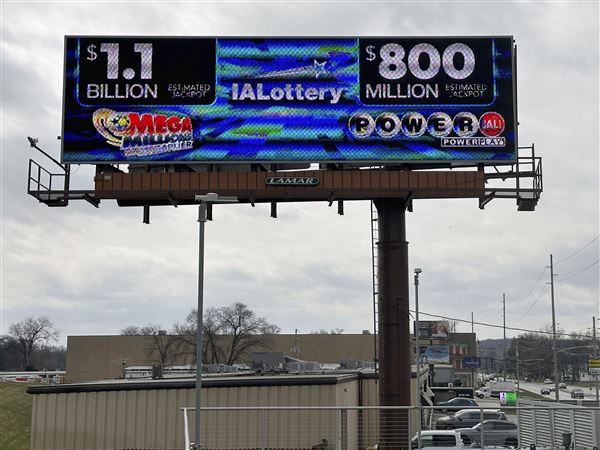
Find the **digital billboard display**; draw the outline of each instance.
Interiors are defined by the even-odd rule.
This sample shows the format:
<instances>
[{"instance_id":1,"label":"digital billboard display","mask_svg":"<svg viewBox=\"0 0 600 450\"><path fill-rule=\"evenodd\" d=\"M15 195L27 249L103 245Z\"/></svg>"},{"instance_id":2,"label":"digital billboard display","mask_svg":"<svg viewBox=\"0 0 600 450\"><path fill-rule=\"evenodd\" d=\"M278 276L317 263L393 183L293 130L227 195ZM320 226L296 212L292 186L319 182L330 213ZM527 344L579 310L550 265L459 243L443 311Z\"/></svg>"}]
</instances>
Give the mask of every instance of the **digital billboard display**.
<instances>
[{"instance_id":1,"label":"digital billboard display","mask_svg":"<svg viewBox=\"0 0 600 450\"><path fill-rule=\"evenodd\" d=\"M479 368L480 366L480 359L479 357L471 356L466 356L464 357L463 358L463 366L466 368Z\"/></svg>"},{"instance_id":2,"label":"digital billboard display","mask_svg":"<svg viewBox=\"0 0 600 450\"><path fill-rule=\"evenodd\" d=\"M266 38L136 37L76 36L65 38L65 71L62 142L63 163L214 163L303 162L376 163L470 161L495 163L515 160L517 147L515 97L514 44L512 37Z\"/></svg>"},{"instance_id":3,"label":"digital billboard display","mask_svg":"<svg viewBox=\"0 0 600 450\"><path fill-rule=\"evenodd\" d=\"M450 360L449 345L430 345L422 348L420 355L420 359L422 364L430 364L434 363L439 364L449 364Z\"/></svg>"},{"instance_id":4,"label":"digital billboard display","mask_svg":"<svg viewBox=\"0 0 600 450\"><path fill-rule=\"evenodd\" d=\"M449 321L419 321L418 325L419 335L420 338L431 339L448 339L449 331ZM416 320L413 324L413 329L417 330L417 325Z\"/></svg>"}]
</instances>

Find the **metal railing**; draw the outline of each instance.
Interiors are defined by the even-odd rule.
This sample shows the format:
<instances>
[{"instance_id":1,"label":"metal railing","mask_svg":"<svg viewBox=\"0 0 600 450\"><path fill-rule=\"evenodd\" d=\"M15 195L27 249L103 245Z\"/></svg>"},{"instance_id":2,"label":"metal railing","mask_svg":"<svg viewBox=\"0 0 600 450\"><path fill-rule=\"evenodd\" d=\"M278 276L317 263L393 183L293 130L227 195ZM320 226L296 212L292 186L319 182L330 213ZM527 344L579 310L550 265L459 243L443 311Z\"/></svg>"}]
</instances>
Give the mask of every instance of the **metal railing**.
<instances>
[{"instance_id":1,"label":"metal railing","mask_svg":"<svg viewBox=\"0 0 600 450\"><path fill-rule=\"evenodd\" d=\"M484 208L487 203L496 198L498 199L505 198L516 199L519 211L530 211L534 210L540 198L543 188L542 158L535 155L535 145L530 146L519 147L518 154L515 163L508 165L501 165L497 166L489 165L485 166L485 179L486 183L485 194L479 201L480 208ZM493 181L501 180L501 183L494 184Z\"/></svg>"},{"instance_id":2,"label":"metal railing","mask_svg":"<svg viewBox=\"0 0 600 450\"><path fill-rule=\"evenodd\" d=\"M463 412L456 417L465 417L459 421L452 412L437 406L409 407L300 407L203 407L202 437L201 448L206 450L243 449L290 449L325 450L414 449L439 446L442 439L457 438L457 448L534 448L566 448L561 445L564 433L570 434L571 448L575 450L596 450L600 445L600 408L565 407L561 406L553 407L551 414L545 406L474 408L466 408L474 416L466 419ZM190 426L194 412L193 406L182 409L184 428L184 445L186 450L193 448L194 444L190 439L194 434ZM491 426L499 421L484 422L490 416L490 410L502 413L501 425L512 423L517 425L511 430L496 430ZM533 421L535 436L528 432ZM469 431L459 431L461 422ZM431 429L437 430L446 429L435 436ZM483 422L485 426L474 427L478 422Z\"/></svg>"},{"instance_id":3,"label":"metal railing","mask_svg":"<svg viewBox=\"0 0 600 450\"><path fill-rule=\"evenodd\" d=\"M30 158L28 172L28 188L27 192L42 202L47 202L68 203L67 189L68 171L63 167L64 172L60 173L52 173ZM57 189L56 187L58 183L60 187Z\"/></svg>"}]
</instances>

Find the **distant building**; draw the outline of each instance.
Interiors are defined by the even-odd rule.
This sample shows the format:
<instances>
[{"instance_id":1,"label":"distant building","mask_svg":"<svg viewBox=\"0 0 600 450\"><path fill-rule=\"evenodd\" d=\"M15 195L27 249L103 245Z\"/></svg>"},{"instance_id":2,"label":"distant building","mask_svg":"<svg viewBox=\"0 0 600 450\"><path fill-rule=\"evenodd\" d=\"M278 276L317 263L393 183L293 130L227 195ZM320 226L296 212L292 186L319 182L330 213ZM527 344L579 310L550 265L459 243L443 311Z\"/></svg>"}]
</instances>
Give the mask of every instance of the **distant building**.
<instances>
[{"instance_id":1,"label":"distant building","mask_svg":"<svg viewBox=\"0 0 600 450\"><path fill-rule=\"evenodd\" d=\"M124 378L126 368L133 366L152 366L154 363L149 356L148 350L152 343L152 338L148 336L116 336L69 336L67 342L67 364L65 381L69 383ZM242 363L251 365L250 354L254 352L279 353L282 362L284 353L290 360L319 363L323 369L342 365L349 370L353 370L372 367L374 356L373 334L276 334L268 338L268 348L250 348ZM464 386L471 386L471 369L463 367L463 356L475 356L475 335L471 333L451 333L444 342L448 345L449 363L454 368L455 376L461 380ZM188 366L194 363L191 351L189 355L178 356L171 365L176 366ZM300 373L311 371L306 365L298 365L293 371ZM435 340L421 341L421 345L435 344L443 341Z\"/></svg>"},{"instance_id":2,"label":"distant building","mask_svg":"<svg viewBox=\"0 0 600 450\"><path fill-rule=\"evenodd\" d=\"M104 336L69 336L67 340L67 356L66 383L123 378L126 368L132 366L150 366L155 363L149 356L152 340L151 336L137 336L108 335ZM255 352L277 352L292 355L297 360L339 365L343 361L353 358L362 361L373 361L373 335L363 334L276 334L268 338L268 347L250 348L241 363L250 364L250 353ZM175 358L172 365L188 365L194 363L192 352L188 355L180 355Z\"/></svg>"}]
</instances>

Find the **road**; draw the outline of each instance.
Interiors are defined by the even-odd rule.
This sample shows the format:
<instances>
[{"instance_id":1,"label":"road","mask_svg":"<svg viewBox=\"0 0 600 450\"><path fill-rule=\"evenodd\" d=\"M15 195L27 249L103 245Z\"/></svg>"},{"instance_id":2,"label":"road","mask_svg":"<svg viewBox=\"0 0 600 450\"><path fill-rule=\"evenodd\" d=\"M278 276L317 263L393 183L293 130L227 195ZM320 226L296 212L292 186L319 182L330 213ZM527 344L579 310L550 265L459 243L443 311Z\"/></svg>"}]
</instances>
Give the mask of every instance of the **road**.
<instances>
[{"instance_id":1,"label":"road","mask_svg":"<svg viewBox=\"0 0 600 450\"><path fill-rule=\"evenodd\" d=\"M544 384L542 383L528 382L520 381L519 385L521 389L541 395L540 391L543 386L549 388L555 385ZM571 400L571 396L570 396L573 386L567 385L567 389L559 389L559 400ZM595 400L595 389L590 390L583 387L585 399ZM549 395L544 395L544 397L554 400L555 398L555 393L553 392Z\"/></svg>"}]
</instances>

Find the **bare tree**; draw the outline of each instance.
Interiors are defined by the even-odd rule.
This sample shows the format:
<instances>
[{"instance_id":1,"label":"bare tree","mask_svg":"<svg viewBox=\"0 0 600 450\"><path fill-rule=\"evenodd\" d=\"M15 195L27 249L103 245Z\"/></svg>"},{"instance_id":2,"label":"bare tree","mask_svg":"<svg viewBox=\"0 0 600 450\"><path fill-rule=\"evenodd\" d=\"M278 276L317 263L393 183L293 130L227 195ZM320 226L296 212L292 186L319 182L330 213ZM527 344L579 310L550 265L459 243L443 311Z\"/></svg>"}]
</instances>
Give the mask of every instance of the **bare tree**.
<instances>
[{"instance_id":1,"label":"bare tree","mask_svg":"<svg viewBox=\"0 0 600 450\"><path fill-rule=\"evenodd\" d=\"M149 336L154 334L162 329L161 325L157 324L150 323L146 325L141 327L135 325L131 325L121 329L120 334L122 335L126 335L130 336L134 335L143 336Z\"/></svg>"},{"instance_id":2,"label":"bare tree","mask_svg":"<svg viewBox=\"0 0 600 450\"><path fill-rule=\"evenodd\" d=\"M11 324L8 330L9 335L18 343L19 351L22 354L25 371L32 369L31 362L31 357L33 352L41 343L55 341L59 334L52 323L49 318L45 316L38 317L40 318L29 317L19 322Z\"/></svg>"},{"instance_id":3,"label":"bare tree","mask_svg":"<svg viewBox=\"0 0 600 450\"><path fill-rule=\"evenodd\" d=\"M120 333L129 336L135 335L142 336L148 336L152 338L151 344L147 347L147 356L155 363L165 366L171 365L178 355L177 349L179 344L177 339L173 336L167 334L160 324L150 323L141 327L133 325L123 328ZM177 330L174 329L172 334L177 334Z\"/></svg>"},{"instance_id":4,"label":"bare tree","mask_svg":"<svg viewBox=\"0 0 600 450\"><path fill-rule=\"evenodd\" d=\"M236 362L240 361L241 357L246 356L251 348L263 347L264 348L268 347L268 339L269 335L276 334L281 330L278 326L268 323L265 318L256 316L245 304L238 302L230 306L222 307L217 310L217 314L221 324L221 332L229 337L230 343L224 349L224 363L230 365Z\"/></svg>"},{"instance_id":5,"label":"bare tree","mask_svg":"<svg viewBox=\"0 0 600 450\"><path fill-rule=\"evenodd\" d=\"M334 328L329 330L325 329L314 330L309 333L312 334L333 334L331 335L338 334L342 334L344 330L345 329L339 328Z\"/></svg>"},{"instance_id":6,"label":"bare tree","mask_svg":"<svg viewBox=\"0 0 600 450\"><path fill-rule=\"evenodd\" d=\"M448 323L449 332L452 333L456 333L457 331L458 325L458 321L454 320L449 320Z\"/></svg>"},{"instance_id":7,"label":"bare tree","mask_svg":"<svg viewBox=\"0 0 600 450\"><path fill-rule=\"evenodd\" d=\"M267 322L266 318L258 317L245 304L237 302L231 305L218 308L208 308L203 315L203 332L202 359L203 363L222 364L230 365L242 361L251 349L269 348L269 336L280 332L280 328ZM195 355L197 322L195 309L189 313L184 324L176 326L181 344L182 354Z\"/></svg>"},{"instance_id":8,"label":"bare tree","mask_svg":"<svg viewBox=\"0 0 600 450\"><path fill-rule=\"evenodd\" d=\"M203 315L202 352L202 361L206 364L217 364L223 362L223 353L218 343L218 335L222 334L220 319L216 308L208 308ZM196 349L197 315L197 311L194 307L187 316L184 324L175 324L175 333L178 337L179 341L179 354L187 356L191 359L195 361Z\"/></svg>"},{"instance_id":9,"label":"bare tree","mask_svg":"<svg viewBox=\"0 0 600 450\"><path fill-rule=\"evenodd\" d=\"M127 336L142 335L140 331L140 327L134 325L130 325L120 330L120 334L123 335Z\"/></svg>"}]
</instances>

